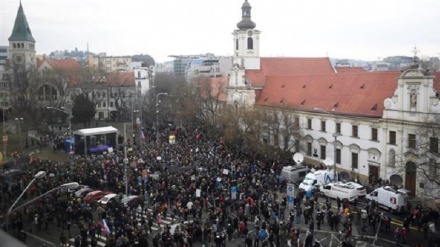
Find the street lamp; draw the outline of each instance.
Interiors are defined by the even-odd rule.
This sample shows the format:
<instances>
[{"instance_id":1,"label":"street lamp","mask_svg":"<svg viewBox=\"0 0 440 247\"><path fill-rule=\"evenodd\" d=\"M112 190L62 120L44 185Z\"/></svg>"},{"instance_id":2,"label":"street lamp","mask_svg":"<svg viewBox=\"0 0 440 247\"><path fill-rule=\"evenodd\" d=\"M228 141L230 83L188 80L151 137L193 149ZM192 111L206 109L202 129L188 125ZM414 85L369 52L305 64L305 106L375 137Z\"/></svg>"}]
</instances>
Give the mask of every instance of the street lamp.
<instances>
[{"instance_id":1,"label":"street lamp","mask_svg":"<svg viewBox=\"0 0 440 247\"><path fill-rule=\"evenodd\" d=\"M46 192L41 195L40 195L13 209L12 208L8 211L7 215L20 209L49 194L55 191L60 190L71 190L76 189L79 187L79 183L77 182L70 182L61 185Z\"/></svg>"},{"instance_id":2,"label":"street lamp","mask_svg":"<svg viewBox=\"0 0 440 247\"><path fill-rule=\"evenodd\" d=\"M6 134L6 119L5 115L6 115L5 109L8 109L3 107L2 110L3 126L3 151L4 161L7 161L7 142L8 140Z\"/></svg>"},{"instance_id":3,"label":"street lamp","mask_svg":"<svg viewBox=\"0 0 440 247\"><path fill-rule=\"evenodd\" d=\"M337 181L337 174L336 170L337 164L337 145L336 147L337 142L337 138L341 135L338 131L336 125L336 117L334 111L330 112L321 108L313 108L313 110L322 112L333 116L334 118L335 116L335 133L331 134L334 138L333 147L334 145L334 158L333 162L334 174L334 180Z\"/></svg>"},{"instance_id":4,"label":"street lamp","mask_svg":"<svg viewBox=\"0 0 440 247\"><path fill-rule=\"evenodd\" d=\"M9 215L12 211L15 206L18 202L23 196L34 182L38 179L42 178L46 176L46 172L44 171L39 171L39 172L35 174L33 179L31 180L27 186L22 192L18 198L17 198L9 209L6 216L7 218L7 229L9 229Z\"/></svg>"},{"instance_id":5,"label":"street lamp","mask_svg":"<svg viewBox=\"0 0 440 247\"><path fill-rule=\"evenodd\" d=\"M21 125L21 121L25 120L22 118L15 118L15 119L18 123L19 136L20 142L20 149L22 155L23 153L23 144L22 140Z\"/></svg>"},{"instance_id":6,"label":"street lamp","mask_svg":"<svg viewBox=\"0 0 440 247\"><path fill-rule=\"evenodd\" d=\"M159 112L158 108L159 104L159 96L163 95L165 96L169 95L167 93L161 92L156 95L156 142L160 141L159 140Z\"/></svg>"},{"instance_id":7,"label":"street lamp","mask_svg":"<svg viewBox=\"0 0 440 247\"><path fill-rule=\"evenodd\" d=\"M48 105L47 109L55 110L61 112L62 112L68 115L69 119L69 127L68 125L69 131L69 136L70 142L69 154L72 154L73 152L73 141L71 121L71 114L63 109L64 108L60 108L49 106Z\"/></svg>"}]
</instances>

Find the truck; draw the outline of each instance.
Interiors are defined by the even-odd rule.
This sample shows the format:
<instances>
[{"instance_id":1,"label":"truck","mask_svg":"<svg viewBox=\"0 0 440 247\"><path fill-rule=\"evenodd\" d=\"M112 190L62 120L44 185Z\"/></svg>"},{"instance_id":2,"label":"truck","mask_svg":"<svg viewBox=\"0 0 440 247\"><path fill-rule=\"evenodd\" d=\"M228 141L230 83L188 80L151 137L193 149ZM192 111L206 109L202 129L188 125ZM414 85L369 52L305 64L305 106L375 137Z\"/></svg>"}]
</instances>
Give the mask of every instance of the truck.
<instances>
[{"instance_id":1,"label":"truck","mask_svg":"<svg viewBox=\"0 0 440 247\"><path fill-rule=\"evenodd\" d=\"M306 191L313 190L317 190L319 191L321 187L333 181L334 181L335 175L334 171L328 168L324 170L320 170L312 171L306 175L304 179L300 185L299 184L299 189ZM337 179L337 174L336 177Z\"/></svg>"},{"instance_id":2,"label":"truck","mask_svg":"<svg viewBox=\"0 0 440 247\"><path fill-rule=\"evenodd\" d=\"M287 166L283 167L282 172L281 170L281 175L286 182L291 183L297 184L301 182L305 177L309 170L306 166L299 164L292 166Z\"/></svg>"}]
</instances>

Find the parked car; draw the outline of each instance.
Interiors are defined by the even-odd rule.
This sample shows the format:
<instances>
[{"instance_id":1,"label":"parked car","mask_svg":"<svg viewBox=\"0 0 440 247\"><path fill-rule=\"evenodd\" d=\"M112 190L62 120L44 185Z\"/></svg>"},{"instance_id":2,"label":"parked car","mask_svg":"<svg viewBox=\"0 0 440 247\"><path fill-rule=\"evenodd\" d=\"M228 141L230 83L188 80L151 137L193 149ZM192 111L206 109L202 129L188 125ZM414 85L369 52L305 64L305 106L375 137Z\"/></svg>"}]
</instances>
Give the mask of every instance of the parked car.
<instances>
[{"instance_id":1,"label":"parked car","mask_svg":"<svg viewBox=\"0 0 440 247\"><path fill-rule=\"evenodd\" d=\"M89 203L94 200L94 201L98 201L99 200L106 195L110 194L112 192L106 192L98 190L90 192L89 192L84 199L84 202Z\"/></svg>"},{"instance_id":2,"label":"parked car","mask_svg":"<svg viewBox=\"0 0 440 247\"><path fill-rule=\"evenodd\" d=\"M136 195L132 195L128 196L124 196L121 201L122 204L126 207L135 208L139 206L143 202L142 198Z\"/></svg>"},{"instance_id":3,"label":"parked car","mask_svg":"<svg viewBox=\"0 0 440 247\"><path fill-rule=\"evenodd\" d=\"M111 200L115 200L113 199L118 195L114 193L109 193L111 194L108 194L103 197L99 200L98 201L99 204L103 204L104 205L108 204Z\"/></svg>"},{"instance_id":4,"label":"parked car","mask_svg":"<svg viewBox=\"0 0 440 247\"><path fill-rule=\"evenodd\" d=\"M79 189L74 193L75 195L75 197L82 197L88 194L88 193L93 191L93 189L87 186L85 186Z\"/></svg>"}]
</instances>

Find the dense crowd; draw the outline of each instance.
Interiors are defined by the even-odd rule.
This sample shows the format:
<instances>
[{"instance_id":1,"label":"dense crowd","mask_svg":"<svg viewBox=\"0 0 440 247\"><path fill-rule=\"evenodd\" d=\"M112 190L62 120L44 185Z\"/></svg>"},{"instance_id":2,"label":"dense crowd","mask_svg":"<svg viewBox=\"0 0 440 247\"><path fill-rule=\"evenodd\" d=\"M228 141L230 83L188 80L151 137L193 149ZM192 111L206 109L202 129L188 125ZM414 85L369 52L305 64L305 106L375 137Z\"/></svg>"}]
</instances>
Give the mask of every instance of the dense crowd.
<instances>
[{"instance_id":1,"label":"dense crowd","mask_svg":"<svg viewBox=\"0 0 440 247\"><path fill-rule=\"evenodd\" d=\"M283 184L277 175L288 161L276 160L258 160L252 155L242 152L239 147L227 147L222 139L212 140L206 138L200 130L181 130L173 131L176 136L176 144L169 144L166 139L168 133L163 135L161 141L145 140L142 147L130 146L128 154L128 194L141 196L141 203L127 206L115 199L104 206L94 201L86 203L80 198L75 197L74 191L57 191L11 215L8 228L13 233L19 236L24 224L32 225L31 231L41 231L56 227L61 230L60 241L66 247L71 237L75 247L96 246L100 236L106 235L106 246L121 246L188 247L197 242L219 247L234 239L241 238L243 246L319 246L313 239L315 226L319 230L322 224L327 224L336 232L342 232L345 241L351 238L351 225L354 220L365 222L363 229L380 227L379 222L387 223L377 211L377 205L369 204L364 215L358 207L339 200L336 202L337 210L332 209L330 200L320 204L313 193L300 192L295 199L295 207L289 207L286 197L280 192ZM2 183L0 205L1 212L6 212L8 207L23 190L36 172L42 170L49 175L35 181L21 201L34 197L65 183L74 181L95 188L121 194L125 193L124 151L120 149L112 153L93 154L86 156L75 155L70 162L66 163L30 158L27 172ZM411 217L411 223L416 224L424 221L424 216ZM72 237L71 231L72 225L79 226L80 234ZM303 222L308 226L307 232L301 231L297 225ZM100 223L104 218L108 227L108 232L104 231ZM166 224L161 221L168 216L174 224ZM152 226L158 226L162 230L153 232ZM358 215L359 219L353 219L354 215Z\"/></svg>"}]
</instances>

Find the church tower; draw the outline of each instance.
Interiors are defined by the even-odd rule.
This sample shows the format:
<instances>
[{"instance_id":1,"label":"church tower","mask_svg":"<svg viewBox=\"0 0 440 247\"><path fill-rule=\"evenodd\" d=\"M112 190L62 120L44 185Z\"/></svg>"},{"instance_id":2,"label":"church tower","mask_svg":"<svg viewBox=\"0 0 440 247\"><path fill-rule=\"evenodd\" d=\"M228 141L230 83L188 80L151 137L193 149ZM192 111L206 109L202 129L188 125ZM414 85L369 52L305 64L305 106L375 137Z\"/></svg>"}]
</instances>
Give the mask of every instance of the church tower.
<instances>
[{"instance_id":1,"label":"church tower","mask_svg":"<svg viewBox=\"0 0 440 247\"><path fill-rule=\"evenodd\" d=\"M233 31L234 41L234 52L232 69L229 77L227 90L227 100L229 104L245 106L252 106L255 102L255 89L251 84L251 83L246 77L246 70L260 70L259 43L259 39L260 31L255 29L256 25L251 19L251 6L247 0L242 4L242 20L237 25L237 29Z\"/></svg>"},{"instance_id":2,"label":"church tower","mask_svg":"<svg viewBox=\"0 0 440 247\"><path fill-rule=\"evenodd\" d=\"M233 31L234 41L234 55L239 58L243 59L244 66L247 69L260 69L259 48L260 36L260 31L255 29L256 25L251 19L251 10L252 8L248 1L249 0L245 0L242 6L242 19L237 25L238 29Z\"/></svg>"},{"instance_id":3,"label":"church tower","mask_svg":"<svg viewBox=\"0 0 440 247\"><path fill-rule=\"evenodd\" d=\"M15 21L11 36L9 38L9 60L11 64L11 68L15 71L26 71L31 70L36 68L36 59L35 40L32 35L31 31L22 7L21 0L20 4Z\"/></svg>"}]
</instances>

